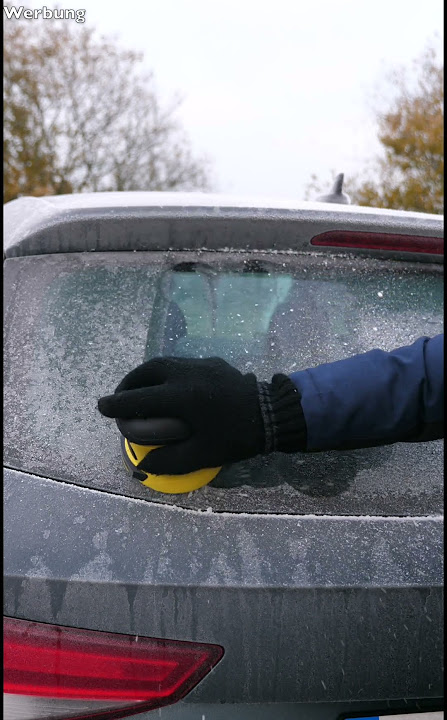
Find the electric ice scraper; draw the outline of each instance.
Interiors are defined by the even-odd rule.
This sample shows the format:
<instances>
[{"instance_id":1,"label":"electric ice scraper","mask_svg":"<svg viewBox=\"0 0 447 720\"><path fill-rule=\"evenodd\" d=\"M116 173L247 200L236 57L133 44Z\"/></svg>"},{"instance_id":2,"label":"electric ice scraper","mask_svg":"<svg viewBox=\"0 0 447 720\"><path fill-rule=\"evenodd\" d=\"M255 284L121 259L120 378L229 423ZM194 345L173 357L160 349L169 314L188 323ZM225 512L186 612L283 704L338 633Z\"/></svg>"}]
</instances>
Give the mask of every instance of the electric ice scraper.
<instances>
[{"instance_id":1,"label":"electric ice scraper","mask_svg":"<svg viewBox=\"0 0 447 720\"><path fill-rule=\"evenodd\" d=\"M190 473L179 475L156 475L148 473L138 466L148 453L160 446L167 445L186 439L189 435L189 430L185 423L180 420L172 418L153 418L147 419L116 420L121 436L121 445L124 464L129 473L147 487L162 493L175 494L187 493L205 486L215 478L221 468L219 467L201 469Z\"/></svg>"}]
</instances>

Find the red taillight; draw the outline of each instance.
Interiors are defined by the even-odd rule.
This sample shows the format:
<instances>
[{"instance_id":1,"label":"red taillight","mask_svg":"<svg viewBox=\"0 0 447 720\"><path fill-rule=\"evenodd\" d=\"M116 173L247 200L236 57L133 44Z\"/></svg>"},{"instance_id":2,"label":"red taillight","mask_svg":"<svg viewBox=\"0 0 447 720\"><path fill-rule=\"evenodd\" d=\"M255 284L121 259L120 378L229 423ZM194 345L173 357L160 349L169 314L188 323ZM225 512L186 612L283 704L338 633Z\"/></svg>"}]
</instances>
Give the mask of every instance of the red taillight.
<instances>
[{"instance_id":1,"label":"red taillight","mask_svg":"<svg viewBox=\"0 0 447 720\"><path fill-rule=\"evenodd\" d=\"M87 701L92 707L86 715L95 716L99 713L104 717L128 715L175 702L184 696L207 674L223 655L223 649L216 645L139 637L77 629L8 618L4 618L4 692L16 697L22 696L72 701ZM73 710L66 714L73 717Z\"/></svg>"},{"instance_id":2,"label":"red taillight","mask_svg":"<svg viewBox=\"0 0 447 720\"><path fill-rule=\"evenodd\" d=\"M370 232L342 231L329 231L316 236L311 239L311 244L317 246L324 246L392 251L444 255L444 238Z\"/></svg>"}]
</instances>

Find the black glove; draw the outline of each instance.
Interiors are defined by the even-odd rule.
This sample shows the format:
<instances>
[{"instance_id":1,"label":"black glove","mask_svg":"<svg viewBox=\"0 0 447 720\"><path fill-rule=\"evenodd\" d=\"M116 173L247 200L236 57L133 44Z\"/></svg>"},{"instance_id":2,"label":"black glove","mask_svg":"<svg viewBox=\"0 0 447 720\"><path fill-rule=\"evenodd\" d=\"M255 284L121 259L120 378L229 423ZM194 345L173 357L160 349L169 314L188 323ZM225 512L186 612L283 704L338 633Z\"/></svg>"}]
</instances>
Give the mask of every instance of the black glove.
<instances>
[{"instance_id":1,"label":"black glove","mask_svg":"<svg viewBox=\"0 0 447 720\"><path fill-rule=\"evenodd\" d=\"M139 366L125 376L113 395L102 397L97 405L103 415L117 419L171 417L184 421L190 429L190 436L186 439L150 452L138 467L152 474L185 474L202 468L219 466L275 451L292 452L306 449L306 428L297 388L286 375L279 374L274 376L271 383L258 382L254 374L243 374L220 358L197 359L166 357L154 359Z\"/></svg>"}]
</instances>

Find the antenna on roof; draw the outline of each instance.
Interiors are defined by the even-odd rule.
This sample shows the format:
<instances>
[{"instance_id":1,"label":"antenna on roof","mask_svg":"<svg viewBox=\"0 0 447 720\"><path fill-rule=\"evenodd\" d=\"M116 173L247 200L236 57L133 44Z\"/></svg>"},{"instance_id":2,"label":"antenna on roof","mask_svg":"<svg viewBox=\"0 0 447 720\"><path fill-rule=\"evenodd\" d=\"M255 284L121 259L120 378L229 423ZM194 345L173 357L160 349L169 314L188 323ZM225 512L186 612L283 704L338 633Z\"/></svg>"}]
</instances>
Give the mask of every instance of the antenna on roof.
<instances>
[{"instance_id":1,"label":"antenna on roof","mask_svg":"<svg viewBox=\"0 0 447 720\"><path fill-rule=\"evenodd\" d=\"M344 173L339 173L336 178L332 188L329 194L323 195L318 197L317 201L329 203L346 204L350 204L351 202L350 198L347 194L343 192L342 187L343 187Z\"/></svg>"}]
</instances>

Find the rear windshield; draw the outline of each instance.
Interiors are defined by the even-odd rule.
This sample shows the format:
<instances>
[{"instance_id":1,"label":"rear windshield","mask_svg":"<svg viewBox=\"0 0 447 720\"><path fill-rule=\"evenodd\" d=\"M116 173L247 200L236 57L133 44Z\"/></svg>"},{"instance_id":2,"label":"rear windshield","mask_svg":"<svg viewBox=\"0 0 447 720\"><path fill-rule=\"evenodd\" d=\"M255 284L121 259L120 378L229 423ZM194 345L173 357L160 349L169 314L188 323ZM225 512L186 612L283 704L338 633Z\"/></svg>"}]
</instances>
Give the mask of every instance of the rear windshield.
<instances>
[{"instance_id":1,"label":"rear windshield","mask_svg":"<svg viewBox=\"0 0 447 720\"><path fill-rule=\"evenodd\" d=\"M207 488L182 496L159 495L127 476L121 461L118 432L114 423L101 417L96 408L97 397L112 392L125 373L143 361L160 354L187 357L221 356L244 372L255 372L260 380L269 380L276 371L288 373L378 347L388 350L443 331L443 278L441 266L311 254L209 253L161 253L150 252L52 255L11 259L6 262L7 299L5 361L5 457L7 466L103 490L203 510L242 512L415 515L441 511L442 504L442 443L405 444L345 452L285 455L280 454L227 466Z\"/></svg>"}]
</instances>

